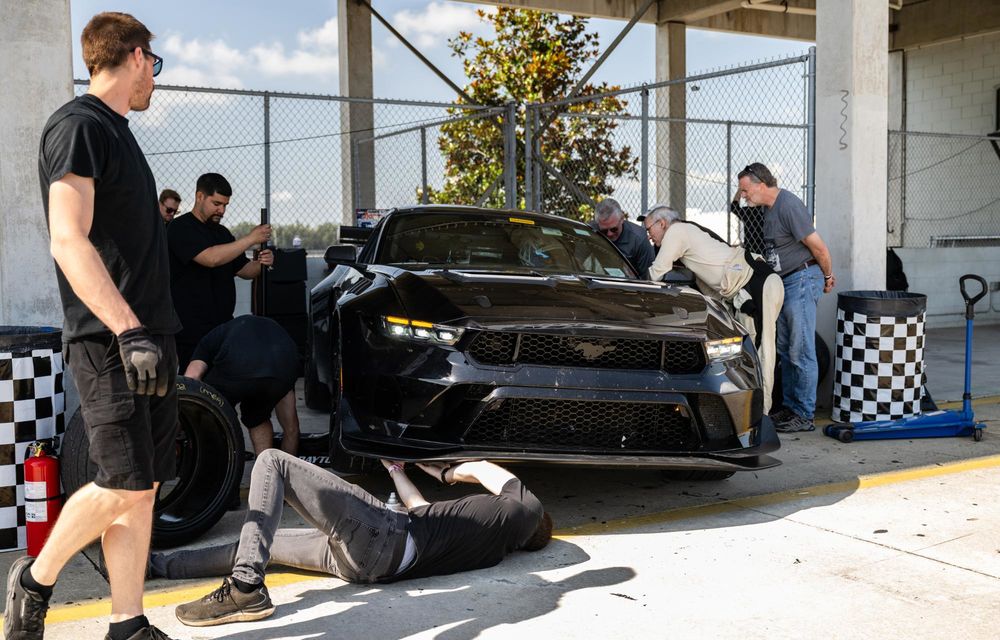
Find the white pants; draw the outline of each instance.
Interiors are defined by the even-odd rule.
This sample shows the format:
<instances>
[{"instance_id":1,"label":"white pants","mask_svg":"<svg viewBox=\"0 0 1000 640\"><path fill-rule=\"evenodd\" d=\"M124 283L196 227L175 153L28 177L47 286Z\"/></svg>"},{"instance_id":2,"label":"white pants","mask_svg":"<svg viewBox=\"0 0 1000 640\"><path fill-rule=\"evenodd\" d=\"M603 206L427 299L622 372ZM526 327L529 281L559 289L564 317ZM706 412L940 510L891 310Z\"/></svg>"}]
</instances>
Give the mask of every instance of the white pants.
<instances>
[{"instance_id":1,"label":"white pants","mask_svg":"<svg viewBox=\"0 0 1000 640\"><path fill-rule=\"evenodd\" d=\"M745 314L737 310L735 314L736 319L747 328L753 341L757 343L757 333L760 332L760 342L759 355L762 371L764 397L763 402L764 414L770 413L775 368L777 363L776 340L776 330L777 322L784 300L784 286L780 276L772 274L766 278L763 288L763 299L755 301L761 307L763 327L756 327L753 316Z\"/></svg>"}]
</instances>

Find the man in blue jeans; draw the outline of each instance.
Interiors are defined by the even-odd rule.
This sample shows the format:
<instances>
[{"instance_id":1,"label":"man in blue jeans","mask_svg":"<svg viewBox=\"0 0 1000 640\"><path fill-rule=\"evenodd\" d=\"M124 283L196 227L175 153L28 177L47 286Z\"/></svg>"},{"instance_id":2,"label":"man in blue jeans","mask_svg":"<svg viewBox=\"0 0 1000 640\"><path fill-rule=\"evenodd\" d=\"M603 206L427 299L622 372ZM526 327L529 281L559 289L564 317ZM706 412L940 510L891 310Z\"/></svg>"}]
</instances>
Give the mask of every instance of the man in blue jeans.
<instances>
[{"instance_id":1,"label":"man in blue jeans","mask_svg":"<svg viewBox=\"0 0 1000 640\"><path fill-rule=\"evenodd\" d=\"M784 302L777 323L776 347L781 363L783 407L771 415L779 432L812 431L819 374L815 353L816 310L819 298L833 289L836 283L829 251L817 232L802 200L787 190L778 188L776 180L766 166L760 163L752 163L739 172L739 194L749 205L766 207L763 230L765 258L775 272L781 276L785 291Z\"/></svg>"}]
</instances>

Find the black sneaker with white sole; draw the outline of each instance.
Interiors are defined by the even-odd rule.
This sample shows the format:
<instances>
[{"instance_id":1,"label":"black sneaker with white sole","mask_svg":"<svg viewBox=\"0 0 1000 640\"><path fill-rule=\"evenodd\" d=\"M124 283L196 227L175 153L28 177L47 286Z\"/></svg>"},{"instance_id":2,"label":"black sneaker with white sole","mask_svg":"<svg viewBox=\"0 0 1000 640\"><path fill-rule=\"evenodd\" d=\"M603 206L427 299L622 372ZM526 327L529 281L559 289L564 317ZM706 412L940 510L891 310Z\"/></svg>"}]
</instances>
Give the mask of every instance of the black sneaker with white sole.
<instances>
[{"instance_id":1,"label":"black sneaker with white sole","mask_svg":"<svg viewBox=\"0 0 1000 640\"><path fill-rule=\"evenodd\" d=\"M776 431L780 433L784 433L807 432L815 430L815 426L812 420L798 415L793 412L789 412L790 416L786 421L776 422L775 427Z\"/></svg>"},{"instance_id":2,"label":"black sneaker with white sole","mask_svg":"<svg viewBox=\"0 0 1000 640\"><path fill-rule=\"evenodd\" d=\"M21 575L30 568L35 559L25 556L17 559L11 566L8 575L3 627L6 640L42 640L44 633L44 622L49 604L47 599L35 592L24 587L21 583Z\"/></svg>"},{"instance_id":3,"label":"black sneaker with white sole","mask_svg":"<svg viewBox=\"0 0 1000 640\"><path fill-rule=\"evenodd\" d=\"M235 622L243 622L259 620L271 616L275 609L270 599L266 586L262 583L250 593L241 593L234 583L232 577L226 577L219 588L202 598L179 606L175 609L175 614L179 621L188 626L211 626Z\"/></svg>"}]
</instances>

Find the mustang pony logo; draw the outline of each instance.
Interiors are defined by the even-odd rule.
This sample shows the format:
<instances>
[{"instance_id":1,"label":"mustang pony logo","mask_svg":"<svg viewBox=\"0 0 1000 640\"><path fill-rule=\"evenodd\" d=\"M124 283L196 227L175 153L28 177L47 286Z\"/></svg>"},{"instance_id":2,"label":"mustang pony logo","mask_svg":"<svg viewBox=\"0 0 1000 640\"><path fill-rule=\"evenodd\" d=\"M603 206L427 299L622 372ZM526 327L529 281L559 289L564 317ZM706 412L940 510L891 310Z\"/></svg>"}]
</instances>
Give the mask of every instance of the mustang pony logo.
<instances>
[{"instance_id":1,"label":"mustang pony logo","mask_svg":"<svg viewBox=\"0 0 1000 640\"><path fill-rule=\"evenodd\" d=\"M579 351L585 360L591 361L599 358L605 354L615 351L618 347L609 345L590 342L580 342L574 348L575 351Z\"/></svg>"}]
</instances>

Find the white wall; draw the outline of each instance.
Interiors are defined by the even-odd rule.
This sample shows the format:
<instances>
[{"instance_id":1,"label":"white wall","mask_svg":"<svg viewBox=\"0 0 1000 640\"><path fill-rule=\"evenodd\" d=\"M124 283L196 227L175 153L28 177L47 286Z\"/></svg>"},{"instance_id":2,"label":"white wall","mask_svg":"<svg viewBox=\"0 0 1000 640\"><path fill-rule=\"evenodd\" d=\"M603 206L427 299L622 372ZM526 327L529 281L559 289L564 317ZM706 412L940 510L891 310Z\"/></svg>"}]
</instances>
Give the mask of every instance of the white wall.
<instances>
[{"instance_id":1,"label":"white wall","mask_svg":"<svg viewBox=\"0 0 1000 640\"><path fill-rule=\"evenodd\" d=\"M895 249L901 259L909 282L909 292L927 294L926 326L932 328L963 325L965 305L960 292L958 278L969 273L982 276L988 283L1000 288L1000 248L937 248ZM1000 323L1000 290L989 294L976 305L976 322L984 324ZM979 289L978 283L970 283L969 292L974 295Z\"/></svg>"},{"instance_id":2,"label":"white wall","mask_svg":"<svg viewBox=\"0 0 1000 640\"><path fill-rule=\"evenodd\" d=\"M983 134L995 131L995 90L1000 84L1000 32L983 36L906 51L906 128L911 131Z\"/></svg>"},{"instance_id":3,"label":"white wall","mask_svg":"<svg viewBox=\"0 0 1000 640\"><path fill-rule=\"evenodd\" d=\"M929 327L956 326L964 323L964 306L958 288L958 277L967 273L979 274L992 282L1000 282L1000 248L930 248L931 236L1000 235L1000 214L994 201L1000 198L1000 160L988 143L975 144L976 140L907 136L906 145L905 181L891 179L904 171L898 156L890 159L890 199L899 198L901 186L905 183L906 224L890 233L890 244L902 243L905 248L897 249L910 283L910 291L928 294L927 322ZM996 129L996 90L1000 85L1000 32L905 51L905 113L902 126L906 131L985 135ZM994 297L1000 310L1000 291L977 304L977 322L1000 322L1000 311L992 311L988 298ZM960 215L980 208L978 215ZM896 217L890 213L890 228Z\"/></svg>"}]
</instances>

